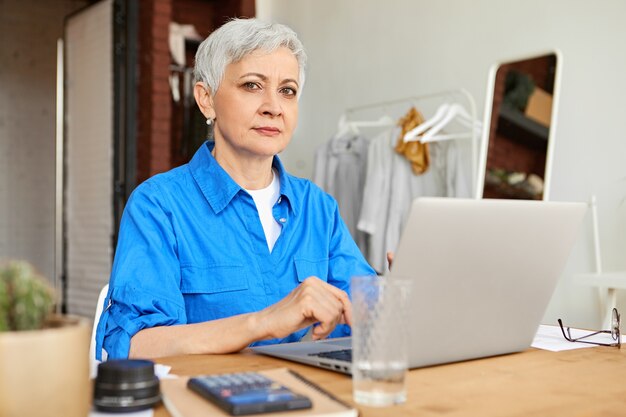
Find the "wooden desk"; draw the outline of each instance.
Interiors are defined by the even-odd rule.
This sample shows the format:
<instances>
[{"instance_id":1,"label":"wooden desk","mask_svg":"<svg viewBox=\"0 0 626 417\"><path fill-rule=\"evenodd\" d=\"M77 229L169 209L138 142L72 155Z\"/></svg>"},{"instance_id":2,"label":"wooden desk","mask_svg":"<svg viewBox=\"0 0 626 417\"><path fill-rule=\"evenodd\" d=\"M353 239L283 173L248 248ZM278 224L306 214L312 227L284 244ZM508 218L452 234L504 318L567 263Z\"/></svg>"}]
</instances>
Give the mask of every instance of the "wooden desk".
<instances>
[{"instance_id":1,"label":"wooden desk","mask_svg":"<svg viewBox=\"0 0 626 417\"><path fill-rule=\"evenodd\" d=\"M363 417L387 416L610 416L626 416L626 350L609 347L597 347L555 353L546 351L531 349L521 353L420 369L410 371L408 377L408 401L404 405L386 408L358 407ZM353 405L350 376L340 374L290 362L245 352L239 354L186 356L163 358L156 362L172 366L171 374L184 375L266 369L286 366L296 370ZM166 417L170 414L161 404L155 411L155 417Z\"/></svg>"}]
</instances>

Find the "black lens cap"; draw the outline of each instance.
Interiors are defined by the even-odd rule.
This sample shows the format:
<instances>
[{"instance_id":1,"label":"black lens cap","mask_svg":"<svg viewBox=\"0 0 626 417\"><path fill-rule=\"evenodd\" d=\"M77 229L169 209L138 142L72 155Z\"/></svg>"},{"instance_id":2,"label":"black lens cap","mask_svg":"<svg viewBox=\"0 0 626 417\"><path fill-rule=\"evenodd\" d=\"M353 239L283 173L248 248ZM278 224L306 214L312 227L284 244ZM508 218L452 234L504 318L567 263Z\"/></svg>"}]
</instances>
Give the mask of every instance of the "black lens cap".
<instances>
[{"instance_id":1,"label":"black lens cap","mask_svg":"<svg viewBox=\"0 0 626 417\"><path fill-rule=\"evenodd\" d=\"M159 403L160 399L159 381L154 372L154 362L147 360L126 359L124 360L110 360L99 364L94 387L94 407L98 410L108 412L133 412L150 408Z\"/></svg>"}]
</instances>

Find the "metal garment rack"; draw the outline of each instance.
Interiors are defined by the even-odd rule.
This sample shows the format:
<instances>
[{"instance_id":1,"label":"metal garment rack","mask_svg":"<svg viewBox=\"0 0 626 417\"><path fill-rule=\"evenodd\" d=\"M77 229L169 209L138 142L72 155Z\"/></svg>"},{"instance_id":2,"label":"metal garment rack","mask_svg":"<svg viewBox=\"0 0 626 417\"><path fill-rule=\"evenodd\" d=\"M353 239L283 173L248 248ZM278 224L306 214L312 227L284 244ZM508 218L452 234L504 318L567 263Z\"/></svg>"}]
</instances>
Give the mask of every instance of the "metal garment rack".
<instances>
[{"instance_id":1,"label":"metal garment rack","mask_svg":"<svg viewBox=\"0 0 626 417\"><path fill-rule=\"evenodd\" d=\"M464 88L453 89L440 91L391 100L350 107L345 110L345 114L349 119L357 112L379 108L385 109L398 104L407 103L414 105L427 100L437 100L444 104L446 100L456 102L465 102L469 108L469 113L473 121L477 121L477 116L476 103L472 95ZM478 145L479 135L474 127L471 127L472 155L471 167L472 175L472 195L476 195L478 160Z\"/></svg>"}]
</instances>

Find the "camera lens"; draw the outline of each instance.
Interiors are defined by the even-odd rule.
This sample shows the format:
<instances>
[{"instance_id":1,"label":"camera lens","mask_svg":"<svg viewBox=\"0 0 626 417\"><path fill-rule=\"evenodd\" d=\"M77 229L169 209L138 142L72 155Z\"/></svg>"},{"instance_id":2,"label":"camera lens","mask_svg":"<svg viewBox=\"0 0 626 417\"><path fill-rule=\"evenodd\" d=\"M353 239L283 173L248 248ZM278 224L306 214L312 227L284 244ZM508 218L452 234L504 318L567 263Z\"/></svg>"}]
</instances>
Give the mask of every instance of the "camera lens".
<instances>
[{"instance_id":1,"label":"camera lens","mask_svg":"<svg viewBox=\"0 0 626 417\"><path fill-rule=\"evenodd\" d=\"M159 381L154 372L154 363L147 360L111 360L99 364L94 389L94 407L98 410L108 412L128 412L144 410L152 407L160 401Z\"/></svg>"}]
</instances>

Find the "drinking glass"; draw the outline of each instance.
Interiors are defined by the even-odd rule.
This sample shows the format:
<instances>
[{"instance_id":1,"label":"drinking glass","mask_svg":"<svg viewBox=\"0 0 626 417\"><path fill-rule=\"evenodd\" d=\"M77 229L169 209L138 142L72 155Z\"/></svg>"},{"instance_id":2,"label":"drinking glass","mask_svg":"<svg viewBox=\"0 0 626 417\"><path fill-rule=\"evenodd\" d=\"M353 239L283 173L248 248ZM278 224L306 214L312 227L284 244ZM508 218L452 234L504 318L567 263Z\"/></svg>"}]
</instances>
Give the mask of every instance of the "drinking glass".
<instances>
[{"instance_id":1,"label":"drinking glass","mask_svg":"<svg viewBox=\"0 0 626 417\"><path fill-rule=\"evenodd\" d=\"M403 403L406 401L405 379L407 371L408 343L407 324L408 320L407 301L410 289L410 281L405 279L381 277L373 275L352 277L351 284L353 311L352 340L353 353L352 372L354 401L360 404L380 407Z\"/></svg>"}]
</instances>

